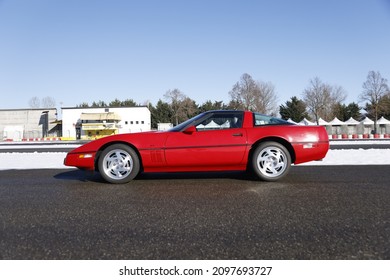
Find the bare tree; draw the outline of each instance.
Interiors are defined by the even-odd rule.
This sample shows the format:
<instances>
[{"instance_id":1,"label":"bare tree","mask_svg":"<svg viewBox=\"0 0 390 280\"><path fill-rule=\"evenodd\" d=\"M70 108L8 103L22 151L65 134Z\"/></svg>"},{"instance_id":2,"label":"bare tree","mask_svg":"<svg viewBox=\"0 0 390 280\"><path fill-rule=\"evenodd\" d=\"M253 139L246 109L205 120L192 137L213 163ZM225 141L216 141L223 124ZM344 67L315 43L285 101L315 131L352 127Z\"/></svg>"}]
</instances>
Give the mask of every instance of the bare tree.
<instances>
[{"instance_id":1,"label":"bare tree","mask_svg":"<svg viewBox=\"0 0 390 280\"><path fill-rule=\"evenodd\" d=\"M255 105L254 106L255 97L257 89L256 83L250 75L246 73L244 73L236 84L234 84L232 89L229 93L232 102L230 103L233 103L238 107L234 109L250 110L253 110Z\"/></svg>"},{"instance_id":2,"label":"bare tree","mask_svg":"<svg viewBox=\"0 0 390 280\"><path fill-rule=\"evenodd\" d=\"M54 98L50 97L49 96L41 99L35 96L30 99L28 103L31 109L32 108L54 108L56 105Z\"/></svg>"},{"instance_id":3,"label":"bare tree","mask_svg":"<svg viewBox=\"0 0 390 280\"><path fill-rule=\"evenodd\" d=\"M56 105L55 99L51 97L48 96L42 99L42 104L43 108L54 108Z\"/></svg>"},{"instance_id":4,"label":"bare tree","mask_svg":"<svg viewBox=\"0 0 390 280\"><path fill-rule=\"evenodd\" d=\"M330 120L330 118L334 118L336 115L336 108L338 104L340 104L346 100L347 94L344 88L340 86L334 85L336 86L331 86L331 93L330 100L328 106L326 106L326 110L324 115L324 119Z\"/></svg>"},{"instance_id":5,"label":"bare tree","mask_svg":"<svg viewBox=\"0 0 390 280\"><path fill-rule=\"evenodd\" d=\"M187 105L189 105L189 101L190 99L183 93L178 89L176 88L177 89L169 90L164 94L164 98L167 100L171 107L173 113L175 125L179 125L179 121L183 120L188 113L187 111L192 107Z\"/></svg>"},{"instance_id":6,"label":"bare tree","mask_svg":"<svg viewBox=\"0 0 390 280\"><path fill-rule=\"evenodd\" d=\"M28 103L30 108L39 108L41 107L41 103L39 98L35 96L36 97L33 97L30 99Z\"/></svg>"},{"instance_id":7,"label":"bare tree","mask_svg":"<svg viewBox=\"0 0 390 280\"><path fill-rule=\"evenodd\" d=\"M368 101L368 106L372 110L374 117L374 135L377 131L377 125L378 113L382 108L383 105L381 101L382 101L384 96L389 93L389 87L387 83L387 79L383 78L379 72L380 71L374 72L376 71L370 71L367 76L367 80L363 84L363 91L360 95L359 98L361 102Z\"/></svg>"},{"instance_id":8,"label":"bare tree","mask_svg":"<svg viewBox=\"0 0 390 280\"><path fill-rule=\"evenodd\" d=\"M233 85L232 89L229 93L231 100L228 107L235 109L250 110L264 113L266 114L275 113L276 109L276 101L275 88L272 83L269 82L267 83L259 81L255 81L248 73L244 73L241 77L239 82Z\"/></svg>"},{"instance_id":9,"label":"bare tree","mask_svg":"<svg viewBox=\"0 0 390 280\"><path fill-rule=\"evenodd\" d=\"M319 118L321 117L329 120L331 116L334 105L341 102L345 100L346 94L343 88L339 86L332 86L328 84L324 83L317 77L313 78L315 79L310 80L310 84L303 92L303 99L309 111L313 116L317 124L319 123Z\"/></svg>"},{"instance_id":10,"label":"bare tree","mask_svg":"<svg viewBox=\"0 0 390 280\"><path fill-rule=\"evenodd\" d=\"M275 89L274 85L270 82L265 82L259 81L256 83L258 90L258 94L256 95L255 102L256 111L261 112L265 114L275 115L277 111L277 98L275 93Z\"/></svg>"},{"instance_id":11,"label":"bare tree","mask_svg":"<svg viewBox=\"0 0 390 280\"><path fill-rule=\"evenodd\" d=\"M319 116L325 105L325 95L327 91L324 87L324 86L321 80L317 77L311 80L310 81L310 85L304 90L303 95L303 99L309 111L314 117L318 125Z\"/></svg>"}]
</instances>

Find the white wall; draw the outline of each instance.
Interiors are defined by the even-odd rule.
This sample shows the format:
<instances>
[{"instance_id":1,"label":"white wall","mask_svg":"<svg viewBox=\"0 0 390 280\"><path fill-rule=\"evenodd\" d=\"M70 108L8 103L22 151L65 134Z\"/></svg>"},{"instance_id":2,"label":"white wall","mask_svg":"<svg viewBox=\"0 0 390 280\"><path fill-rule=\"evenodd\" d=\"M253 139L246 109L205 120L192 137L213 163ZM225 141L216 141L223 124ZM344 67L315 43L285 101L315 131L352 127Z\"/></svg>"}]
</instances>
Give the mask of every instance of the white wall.
<instances>
[{"instance_id":1,"label":"white wall","mask_svg":"<svg viewBox=\"0 0 390 280\"><path fill-rule=\"evenodd\" d=\"M4 139L15 140L19 140L31 138L38 138L43 137L43 124L47 119L42 117L47 116L48 125L47 129L49 134L48 136L58 136L52 134L55 132L50 132L55 126L54 122L57 116L57 110L54 108L41 108L39 109L8 109L0 110L0 141ZM14 130L12 133L12 128Z\"/></svg>"},{"instance_id":2,"label":"white wall","mask_svg":"<svg viewBox=\"0 0 390 280\"><path fill-rule=\"evenodd\" d=\"M151 113L147 107L135 107L95 108L73 108L62 108L62 136L65 138L76 138L76 131L75 127L82 113L99 113L110 112L114 112L121 116L121 120L118 124L120 125L119 133L130 133L146 131L151 131Z\"/></svg>"}]
</instances>

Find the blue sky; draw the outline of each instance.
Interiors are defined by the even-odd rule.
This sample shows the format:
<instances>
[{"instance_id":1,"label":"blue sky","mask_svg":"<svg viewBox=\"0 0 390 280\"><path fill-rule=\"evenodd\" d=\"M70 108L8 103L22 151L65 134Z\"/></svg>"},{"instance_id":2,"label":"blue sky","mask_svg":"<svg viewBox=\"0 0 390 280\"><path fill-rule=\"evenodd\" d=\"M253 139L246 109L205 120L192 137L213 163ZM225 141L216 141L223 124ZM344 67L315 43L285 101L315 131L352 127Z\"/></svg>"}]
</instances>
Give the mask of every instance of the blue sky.
<instances>
[{"instance_id":1,"label":"blue sky","mask_svg":"<svg viewBox=\"0 0 390 280\"><path fill-rule=\"evenodd\" d=\"M254 79L274 83L279 104L283 104L293 96L302 97L302 92L309 84L310 78L319 77L323 82L344 87L348 95L346 103L357 102L369 70L379 71L384 78L390 79L390 0L299 0L295 1L269 0L187 0L105 0L0 0L0 109L27 108L29 100L33 97L43 98L47 96L54 98L58 107L75 106L83 102L106 101L132 99L139 103L150 102L155 105L167 90L177 88L200 104L208 100L229 102L228 93L244 72L250 74Z\"/></svg>"}]
</instances>

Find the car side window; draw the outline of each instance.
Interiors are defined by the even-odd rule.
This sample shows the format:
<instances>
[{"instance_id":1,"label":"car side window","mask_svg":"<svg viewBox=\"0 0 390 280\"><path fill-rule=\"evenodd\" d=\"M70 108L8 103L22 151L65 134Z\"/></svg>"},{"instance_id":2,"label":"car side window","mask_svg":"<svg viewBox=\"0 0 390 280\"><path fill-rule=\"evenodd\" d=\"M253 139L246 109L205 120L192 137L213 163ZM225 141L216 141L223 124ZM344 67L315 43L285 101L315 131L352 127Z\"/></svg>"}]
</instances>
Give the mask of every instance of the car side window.
<instances>
[{"instance_id":1,"label":"car side window","mask_svg":"<svg viewBox=\"0 0 390 280\"><path fill-rule=\"evenodd\" d=\"M231 113L215 113L198 124L196 126L197 131L218 130L222 129L241 128L242 126L243 118L243 114L240 112L235 112Z\"/></svg>"},{"instance_id":2,"label":"car side window","mask_svg":"<svg viewBox=\"0 0 390 280\"><path fill-rule=\"evenodd\" d=\"M255 116L254 120L255 122L255 126L258 126L267 125L271 123L270 121L270 117L265 115L257 114L255 112L254 116Z\"/></svg>"},{"instance_id":3,"label":"car side window","mask_svg":"<svg viewBox=\"0 0 390 280\"><path fill-rule=\"evenodd\" d=\"M274 125L287 125L292 124L286 121L275 117L264 115L258 113L254 113L254 126Z\"/></svg>"}]
</instances>

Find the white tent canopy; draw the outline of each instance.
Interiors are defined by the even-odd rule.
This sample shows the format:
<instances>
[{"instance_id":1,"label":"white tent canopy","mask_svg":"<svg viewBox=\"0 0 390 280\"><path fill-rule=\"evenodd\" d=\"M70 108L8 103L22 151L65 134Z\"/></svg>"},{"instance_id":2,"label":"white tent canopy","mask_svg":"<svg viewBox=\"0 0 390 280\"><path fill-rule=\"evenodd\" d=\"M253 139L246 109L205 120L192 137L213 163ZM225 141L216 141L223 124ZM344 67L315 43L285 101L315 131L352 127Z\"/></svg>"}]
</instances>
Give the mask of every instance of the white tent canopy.
<instances>
[{"instance_id":1,"label":"white tent canopy","mask_svg":"<svg viewBox=\"0 0 390 280\"><path fill-rule=\"evenodd\" d=\"M290 118L286 121L294 124L298 124L295 122Z\"/></svg>"},{"instance_id":2,"label":"white tent canopy","mask_svg":"<svg viewBox=\"0 0 390 280\"><path fill-rule=\"evenodd\" d=\"M319 125L324 125L322 126L326 125L330 125L330 124L321 118L320 117L318 121Z\"/></svg>"},{"instance_id":3,"label":"white tent canopy","mask_svg":"<svg viewBox=\"0 0 390 280\"><path fill-rule=\"evenodd\" d=\"M381 118L377 120L377 124L381 125L385 125L390 124L390 121L385 118L382 116Z\"/></svg>"},{"instance_id":4,"label":"white tent canopy","mask_svg":"<svg viewBox=\"0 0 390 280\"><path fill-rule=\"evenodd\" d=\"M318 124L325 127L329 135L332 135L332 138L335 139L335 137L339 139L352 138L350 139L365 138L390 138L390 121L383 116L376 121L377 127L376 131L374 128L374 121L367 117L360 121L357 120L352 117L345 121L342 121L336 117L332 120L328 122L321 118L318 119ZM305 118L297 124L299 125L316 125L316 123L310 121Z\"/></svg>"},{"instance_id":5,"label":"white tent canopy","mask_svg":"<svg viewBox=\"0 0 390 280\"><path fill-rule=\"evenodd\" d=\"M221 126L219 125L215 122L214 121L213 119L212 121L210 121L207 125L206 123L205 127L210 128L218 128Z\"/></svg>"},{"instance_id":6,"label":"white tent canopy","mask_svg":"<svg viewBox=\"0 0 390 280\"><path fill-rule=\"evenodd\" d=\"M300 122L298 123L301 125L317 125L315 123L310 121L305 118Z\"/></svg>"},{"instance_id":7,"label":"white tent canopy","mask_svg":"<svg viewBox=\"0 0 390 280\"><path fill-rule=\"evenodd\" d=\"M330 124L333 125L345 125L345 123L340 120L336 117L331 121L330 120Z\"/></svg>"},{"instance_id":8,"label":"white tent canopy","mask_svg":"<svg viewBox=\"0 0 390 280\"><path fill-rule=\"evenodd\" d=\"M367 117L360 122L360 123L364 125L372 125L375 123L369 118Z\"/></svg>"},{"instance_id":9,"label":"white tent canopy","mask_svg":"<svg viewBox=\"0 0 390 280\"><path fill-rule=\"evenodd\" d=\"M347 121L343 122L347 125L357 125L360 123L352 117L350 117Z\"/></svg>"}]
</instances>

